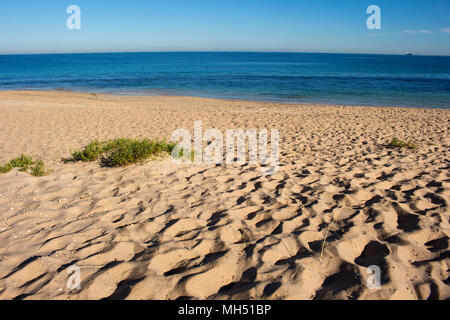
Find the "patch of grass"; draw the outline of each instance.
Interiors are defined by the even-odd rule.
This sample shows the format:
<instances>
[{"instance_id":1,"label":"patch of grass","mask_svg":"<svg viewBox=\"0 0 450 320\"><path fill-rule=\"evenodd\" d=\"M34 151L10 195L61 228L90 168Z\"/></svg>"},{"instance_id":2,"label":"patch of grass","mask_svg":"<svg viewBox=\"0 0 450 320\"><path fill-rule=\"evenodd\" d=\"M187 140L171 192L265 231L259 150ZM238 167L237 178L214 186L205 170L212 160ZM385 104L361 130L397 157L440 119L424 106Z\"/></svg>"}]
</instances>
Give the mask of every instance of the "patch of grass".
<instances>
[{"instance_id":1,"label":"patch of grass","mask_svg":"<svg viewBox=\"0 0 450 320\"><path fill-rule=\"evenodd\" d=\"M12 170L13 168L12 164L10 163L6 163L6 164L0 167L0 173L6 173Z\"/></svg>"},{"instance_id":2,"label":"patch of grass","mask_svg":"<svg viewBox=\"0 0 450 320\"><path fill-rule=\"evenodd\" d=\"M399 139L394 137L388 145L388 147L397 148L398 148L417 149L417 145L412 141L403 141Z\"/></svg>"},{"instance_id":3,"label":"patch of grass","mask_svg":"<svg viewBox=\"0 0 450 320\"><path fill-rule=\"evenodd\" d=\"M23 154L18 157L11 160L7 163L0 167L0 172L2 173L6 173L10 171L14 168L19 168L19 172L20 171L24 172L28 170L29 166L33 164L33 162L32 158Z\"/></svg>"},{"instance_id":4,"label":"patch of grass","mask_svg":"<svg viewBox=\"0 0 450 320\"><path fill-rule=\"evenodd\" d=\"M148 159L167 154L170 154L177 144L173 143L169 143L163 140L136 139L122 138L111 140L100 142L95 140L91 142L81 150L73 152L71 160L89 162L99 160L106 166L118 167L125 166L135 163L141 163Z\"/></svg>"},{"instance_id":5,"label":"patch of grass","mask_svg":"<svg viewBox=\"0 0 450 320\"><path fill-rule=\"evenodd\" d=\"M44 162L41 160L37 160L34 165L30 168L31 170L31 175L36 176L43 176L47 174L49 172L45 170L44 166Z\"/></svg>"},{"instance_id":6,"label":"patch of grass","mask_svg":"<svg viewBox=\"0 0 450 320\"><path fill-rule=\"evenodd\" d=\"M44 168L44 162L38 159L35 163L31 157L23 154L18 157L11 160L7 163L0 167L0 173L6 173L10 171L14 168L19 168L18 170L22 172L27 172L31 168L31 174L35 176L41 176L47 174Z\"/></svg>"},{"instance_id":7,"label":"patch of grass","mask_svg":"<svg viewBox=\"0 0 450 320\"><path fill-rule=\"evenodd\" d=\"M105 159L107 164L114 167L125 166L135 163L141 163L148 159L159 155L170 154L175 145L166 143L165 141L153 141L148 139L138 140L125 139L113 142L110 151Z\"/></svg>"},{"instance_id":8,"label":"patch of grass","mask_svg":"<svg viewBox=\"0 0 450 320\"><path fill-rule=\"evenodd\" d=\"M102 145L99 141L95 140L90 142L87 146L85 146L83 150L73 152L72 155L73 160L76 161L90 162L98 160L102 152Z\"/></svg>"}]
</instances>

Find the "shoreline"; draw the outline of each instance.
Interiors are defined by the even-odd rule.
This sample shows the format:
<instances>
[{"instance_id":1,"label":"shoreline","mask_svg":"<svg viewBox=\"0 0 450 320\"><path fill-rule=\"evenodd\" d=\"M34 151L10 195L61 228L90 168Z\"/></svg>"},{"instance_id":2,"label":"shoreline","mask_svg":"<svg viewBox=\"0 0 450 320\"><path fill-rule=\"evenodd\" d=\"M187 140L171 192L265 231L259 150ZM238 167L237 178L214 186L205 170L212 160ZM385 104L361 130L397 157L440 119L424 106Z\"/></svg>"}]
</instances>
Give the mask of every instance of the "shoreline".
<instances>
[{"instance_id":1,"label":"shoreline","mask_svg":"<svg viewBox=\"0 0 450 320\"><path fill-rule=\"evenodd\" d=\"M71 93L103 95L139 97L157 97L188 98L223 101L247 103L256 103L274 105L272 104L291 106L305 106L336 107L381 108L396 109L394 108L403 109L419 109L446 110L450 109L450 106L446 107L422 107L410 106L388 105L377 105L345 104L330 104L324 103L304 102L272 101L252 99L232 98L223 98L209 97L205 96L168 94L150 93L146 94L137 92L113 92L91 91L83 91L64 89L37 89L15 90L6 90L0 89L0 93L29 93L33 92L52 93Z\"/></svg>"}]
</instances>

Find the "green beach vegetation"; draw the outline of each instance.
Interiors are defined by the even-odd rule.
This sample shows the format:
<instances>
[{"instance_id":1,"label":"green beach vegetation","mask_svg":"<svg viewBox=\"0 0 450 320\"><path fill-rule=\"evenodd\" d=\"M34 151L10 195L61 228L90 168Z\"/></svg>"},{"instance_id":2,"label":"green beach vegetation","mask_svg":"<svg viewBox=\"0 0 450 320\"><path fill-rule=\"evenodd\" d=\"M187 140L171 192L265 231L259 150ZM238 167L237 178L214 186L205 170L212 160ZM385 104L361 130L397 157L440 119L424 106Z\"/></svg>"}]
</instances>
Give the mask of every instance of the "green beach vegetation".
<instances>
[{"instance_id":1,"label":"green beach vegetation","mask_svg":"<svg viewBox=\"0 0 450 320\"><path fill-rule=\"evenodd\" d=\"M389 142L388 147L395 148L403 148L412 149L417 149L417 144L410 140L411 141L404 141L395 137Z\"/></svg>"},{"instance_id":2,"label":"green beach vegetation","mask_svg":"<svg viewBox=\"0 0 450 320\"><path fill-rule=\"evenodd\" d=\"M22 172L28 172L29 169L32 176L41 176L45 175L49 172L45 170L44 166L44 162L41 160L34 161L31 157L24 154L11 160L0 167L0 173L6 173L10 171L14 168L19 168L18 170Z\"/></svg>"},{"instance_id":3,"label":"green beach vegetation","mask_svg":"<svg viewBox=\"0 0 450 320\"><path fill-rule=\"evenodd\" d=\"M113 167L121 167L136 163L142 163L150 159L155 159L170 154L175 147L177 143L170 143L163 140L137 139L123 138L117 138L119 139L110 140L102 142L95 140L92 141L81 150L78 150L72 153L72 159L66 159L66 161L75 161L90 162L99 160L103 165Z\"/></svg>"}]
</instances>

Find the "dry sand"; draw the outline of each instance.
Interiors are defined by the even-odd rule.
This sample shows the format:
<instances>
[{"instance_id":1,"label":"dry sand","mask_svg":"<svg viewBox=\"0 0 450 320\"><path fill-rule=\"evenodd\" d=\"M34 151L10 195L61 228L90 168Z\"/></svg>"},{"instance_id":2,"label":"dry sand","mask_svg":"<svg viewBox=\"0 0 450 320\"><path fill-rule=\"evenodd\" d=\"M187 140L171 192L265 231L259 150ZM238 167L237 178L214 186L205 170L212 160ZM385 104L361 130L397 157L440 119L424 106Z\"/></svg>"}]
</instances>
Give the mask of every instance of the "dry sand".
<instances>
[{"instance_id":1,"label":"dry sand","mask_svg":"<svg viewBox=\"0 0 450 320\"><path fill-rule=\"evenodd\" d=\"M35 177L14 170L0 176L0 299L98 299L103 298L158 299L196 298L234 299L450 299L448 238L450 212L449 136L450 110L293 105L180 97L145 97L63 92L0 92L0 161L4 162L22 153L43 159L52 173L43 177ZM280 130L280 169L276 175L262 176L257 165L176 165L168 159L122 168L102 168L96 163L62 163L61 159L92 140L122 137L169 137L176 128L192 129L195 120L203 120L203 128L276 128ZM393 150L384 146L393 137L417 140L418 150ZM67 290L68 266L80 266L81 289ZM369 265L380 266L382 284L380 289L367 288ZM322 245L328 229L327 242L321 259Z\"/></svg>"}]
</instances>

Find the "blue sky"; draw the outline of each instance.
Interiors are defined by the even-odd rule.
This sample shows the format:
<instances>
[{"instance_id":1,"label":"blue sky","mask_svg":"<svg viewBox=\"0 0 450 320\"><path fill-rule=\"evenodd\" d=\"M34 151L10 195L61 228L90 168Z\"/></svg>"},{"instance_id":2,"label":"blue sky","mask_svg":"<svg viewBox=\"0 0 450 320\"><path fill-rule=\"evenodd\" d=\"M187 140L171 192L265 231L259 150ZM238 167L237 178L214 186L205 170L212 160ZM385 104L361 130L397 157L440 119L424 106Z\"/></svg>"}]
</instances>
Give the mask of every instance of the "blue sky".
<instances>
[{"instance_id":1,"label":"blue sky","mask_svg":"<svg viewBox=\"0 0 450 320\"><path fill-rule=\"evenodd\" d=\"M12 1L2 1L0 13L0 53L116 52L121 51L288 51L311 52L380 53L404 53L408 51L420 54L450 55L450 0L374 0L370 1L356 0L139 0L16 0ZM382 30L368 30L365 22L369 16L366 12L367 7L374 4L381 8ZM81 30L68 30L65 22L69 16L66 12L67 7L74 4L81 8Z\"/></svg>"}]
</instances>

